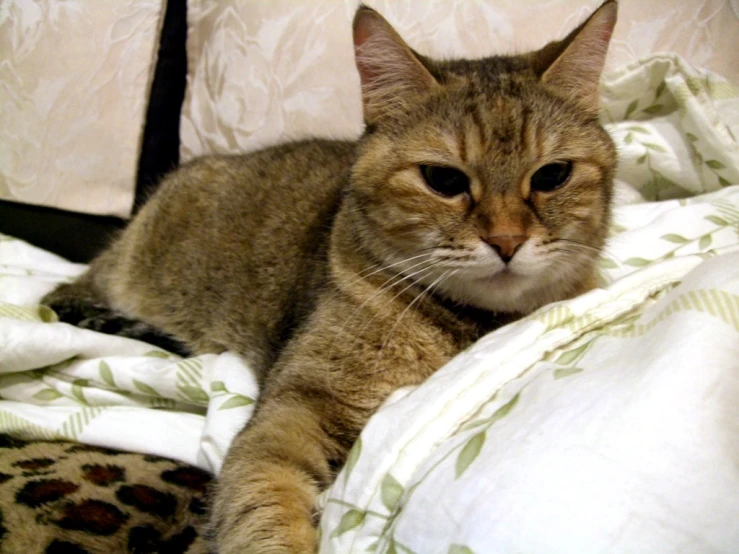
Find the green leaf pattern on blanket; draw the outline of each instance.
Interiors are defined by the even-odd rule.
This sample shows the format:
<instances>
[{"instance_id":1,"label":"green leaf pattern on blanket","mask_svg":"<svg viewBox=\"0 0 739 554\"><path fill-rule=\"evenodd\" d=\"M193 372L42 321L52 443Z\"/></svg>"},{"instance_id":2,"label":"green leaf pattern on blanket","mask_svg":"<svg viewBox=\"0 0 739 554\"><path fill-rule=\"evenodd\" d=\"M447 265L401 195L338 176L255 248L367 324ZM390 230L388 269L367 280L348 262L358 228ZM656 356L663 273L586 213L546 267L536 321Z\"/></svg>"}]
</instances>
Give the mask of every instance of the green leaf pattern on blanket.
<instances>
[{"instance_id":1,"label":"green leaf pattern on blanket","mask_svg":"<svg viewBox=\"0 0 739 554\"><path fill-rule=\"evenodd\" d=\"M34 398L41 401L47 402L62 398L63 395L54 389L48 388L49 389L44 389L34 394L33 397Z\"/></svg>"},{"instance_id":2,"label":"green leaf pattern on blanket","mask_svg":"<svg viewBox=\"0 0 739 554\"><path fill-rule=\"evenodd\" d=\"M458 454L455 466L455 475L458 479L468 468L477 457L482 449L485 442L486 436L484 431L475 435L469 440Z\"/></svg>"},{"instance_id":3,"label":"green leaf pattern on blanket","mask_svg":"<svg viewBox=\"0 0 739 554\"><path fill-rule=\"evenodd\" d=\"M362 440L360 436L355 442L349 452L344 468L344 474L346 479L348 479L361 454L362 448Z\"/></svg>"},{"instance_id":4,"label":"green leaf pattern on blanket","mask_svg":"<svg viewBox=\"0 0 739 554\"><path fill-rule=\"evenodd\" d=\"M715 144L720 144L725 136L732 136L731 128L718 117L712 114L715 102L739 97L739 90L718 76L701 74L678 58L664 55L655 56L638 71L624 70L622 75L614 74L613 84L603 85L607 97L619 99L610 108L606 101L606 113L604 117L619 148L620 173L626 181L636 186L647 200L657 200L690 196L697 193L717 190L739 182L739 160L736 149L717 149ZM681 130L685 139L684 144L666 142L658 129L666 122ZM694 166L694 177L686 178L691 172L686 172L683 159L691 158ZM650 89L643 85L645 80L659 84ZM716 140L713 135L721 135L722 139ZM675 158L682 161L674 164Z\"/></svg>"},{"instance_id":5,"label":"green leaf pattern on blanket","mask_svg":"<svg viewBox=\"0 0 739 554\"><path fill-rule=\"evenodd\" d=\"M457 456L455 464L455 478L458 479L469 467L479 455L485 443L486 437L486 430L509 414L519 401L519 394L517 394L505 404L498 408L490 417L473 422L469 422L462 430L485 426L485 430L479 431L468 440Z\"/></svg>"},{"instance_id":6,"label":"green leaf pattern on blanket","mask_svg":"<svg viewBox=\"0 0 739 554\"><path fill-rule=\"evenodd\" d=\"M56 314L51 309L46 306L41 306L37 305L29 306L17 305L4 302L0 302L0 317L5 317L18 320L47 322L48 323L58 321Z\"/></svg>"},{"instance_id":7,"label":"green leaf pattern on blanket","mask_svg":"<svg viewBox=\"0 0 739 554\"><path fill-rule=\"evenodd\" d=\"M185 397L193 402L193 403L207 406L209 397L201 387L190 385L178 385L178 389Z\"/></svg>"},{"instance_id":8,"label":"green leaf pattern on blanket","mask_svg":"<svg viewBox=\"0 0 739 554\"><path fill-rule=\"evenodd\" d=\"M331 537L337 537L361 525L364 521L366 516L365 513L355 509L351 509L344 514L340 521L338 526L331 535Z\"/></svg>"},{"instance_id":9,"label":"green leaf pattern on blanket","mask_svg":"<svg viewBox=\"0 0 739 554\"><path fill-rule=\"evenodd\" d=\"M224 402L220 404L218 410L229 410L234 408L245 407L249 406L256 401L252 398L241 394L235 393L229 390L223 381L213 381L210 386L211 394L209 399L215 398L223 396L228 397Z\"/></svg>"},{"instance_id":10,"label":"green leaf pattern on blanket","mask_svg":"<svg viewBox=\"0 0 739 554\"><path fill-rule=\"evenodd\" d=\"M473 550L466 546L457 544L451 544L447 554L476 554Z\"/></svg>"},{"instance_id":11,"label":"green leaf pattern on blanket","mask_svg":"<svg viewBox=\"0 0 739 554\"><path fill-rule=\"evenodd\" d=\"M254 403L254 400L246 396L235 394L230 398L223 403L219 408L219 410L226 410L239 407L243 407L248 406Z\"/></svg>"},{"instance_id":12,"label":"green leaf pattern on blanket","mask_svg":"<svg viewBox=\"0 0 739 554\"><path fill-rule=\"evenodd\" d=\"M116 387L112 372L109 365L105 361L101 360L99 364L99 373L102 380L105 384L113 388Z\"/></svg>"},{"instance_id":13,"label":"green leaf pattern on blanket","mask_svg":"<svg viewBox=\"0 0 739 554\"><path fill-rule=\"evenodd\" d=\"M575 375L584 371L582 368L576 367L570 367L568 368L560 368L554 370L553 375L554 379L559 379L570 376Z\"/></svg>"},{"instance_id":14,"label":"green leaf pattern on blanket","mask_svg":"<svg viewBox=\"0 0 739 554\"><path fill-rule=\"evenodd\" d=\"M554 359L552 363L563 366L570 366L580 359L588 348L592 345L592 340L588 340L577 347L566 350L562 352L554 352L544 359L550 360Z\"/></svg>"},{"instance_id":15,"label":"green leaf pattern on blanket","mask_svg":"<svg viewBox=\"0 0 739 554\"><path fill-rule=\"evenodd\" d=\"M400 501L404 491L403 487L389 472L383 480L381 486L381 495L382 501L385 506L390 512L394 511Z\"/></svg>"},{"instance_id":16,"label":"green leaf pattern on blanket","mask_svg":"<svg viewBox=\"0 0 739 554\"><path fill-rule=\"evenodd\" d=\"M29 438L55 436L76 437L106 406L120 404L156 408L193 410L185 406L207 406L211 398L221 397L219 410L247 407L254 403L254 398L228 389L223 381L206 382L203 376L202 361L197 358L183 360L178 356L159 350L148 350L140 355L140 362L118 357L88 360L72 357L32 371L0 373L0 388L2 399L41 405L77 407L82 409L52 429L30 423L27 419L6 417L0 421L4 431L18 427L13 431ZM18 305L0 301L0 316L20 321L52 323L57 321L56 315L46 306ZM1 244L26 247L21 241L7 237ZM175 377L174 388L164 377L172 372ZM132 364L140 367L131 373ZM162 377L157 376L158 371L164 371Z\"/></svg>"},{"instance_id":17,"label":"green leaf pattern on blanket","mask_svg":"<svg viewBox=\"0 0 739 554\"><path fill-rule=\"evenodd\" d=\"M87 405L87 402L83 393L83 388L89 386L88 380L84 379L76 379L73 383L71 389L72 395L82 404Z\"/></svg>"},{"instance_id":18,"label":"green leaf pattern on blanket","mask_svg":"<svg viewBox=\"0 0 739 554\"><path fill-rule=\"evenodd\" d=\"M145 395L159 397L159 393L151 386L143 382L133 378L133 383L136 388Z\"/></svg>"},{"instance_id":19,"label":"green leaf pattern on blanket","mask_svg":"<svg viewBox=\"0 0 739 554\"><path fill-rule=\"evenodd\" d=\"M608 270L617 269L620 265L606 255L601 258L598 264L599 269L604 270Z\"/></svg>"},{"instance_id":20,"label":"green leaf pattern on blanket","mask_svg":"<svg viewBox=\"0 0 739 554\"><path fill-rule=\"evenodd\" d=\"M177 363L177 371L176 376L179 395L182 399L189 401L197 405L208 406L209 396L200 385L202 378L202 361L196 358L189 359L185 359Z\"/></svg>"},{"instance_id":21,"label":"green leaf pattern on blanket","mask_svg":"<svg viewBox=\"0 0 739 554\"><path fill-rule=\"evenodd\" d=\"M708 215L703 218L717 226L717 227L697 237L690 238L674 233L669 233L661 236L662 239L672 243L681 245L688 244L697 241L699 251L705 251L713 244L713 234L724 229L722 228L733 226L727 220L717 215ZM670 257L676 253L677 249L669 252L663 259ZM727 211L736 210L734 207L725 208ZM739 219L735 213L733 219ZM737 226L737 221L734 221L734 226Z\"/></svg>"},{"instance_id":22,"label":"green leaf pattern on blanket","mask_svg":"<svg viewBox=\"0 0 739 554\"><path fill-rule=\"evenodd\" d=\"M635 267L643 267L648 265L652 262L650 260L639 257L633 257L628 259L623 262L627 265Z\"/></svg>"},{"instance_id":23,"label":"green leaf pattern on blanket","mask_svg":"<svg viewBox=\"0 0 739 554\"><path fill-rule=\"evenodd\" d=\"M82 432L87 424L109 406L122 404L160 409L204 412L212 398L220 403L215 406L217 410L246 409L254 403L254 398L229 389L223 380L209 383L203 375L202 362L199 358L182 359L161 351L147 351L137 358L115 357L88 360L79 358L70 358L37 370L14 373L0 373L0 390L3 399L40 405L78 408L78 417L59 422L58 426L46 428L34 425L22 418L13 420L12 424L20 427L13 431L30 438L54 435L74 438ZM0 429L9 430L4 425L0 422Z\"/></svg>"},{"instance_id":24,"label":"green leaf pattern on blanket","mask_svg":"<svg viewBox=\"0 0 739 554\"><path fill-rule=\"evenodd\" d=\"M144 354L144 356L159 358L164 359L168 359L172 357L177 357L172 354L159 350L153 350Z\"/></svg>"},{"instance_id":25,"label":"green leaf pattern on blanket","mask_svg":"<svg viewBox=\"0 0 739 554\"><path fill-rule=\"evenodd\" d=\"M610 251L600 263L600 271L606 282L612 281L614 277L622 277L626 271L641 269L677 256L695 254L710 256L714 255L717 249L734 243L739 232L739 209L737 205L739 197L732 189L725 198L717 198L709 203L704 203L704 208L715 212L702 215L703 221L710 225L693 224L690 231L664 233L659 237L662 244L650 243L645 250L644 255L632 256L619 261ZM678 201L681 207L689 208L695 204L695 200L691 198ZM639 247L636 243L631 250L636 253Z\"/></svg>"},{"instance_id":26,"label":"green leaf pattern on blanket","mask_svg":"<svg viewBox=\"0 0 739 554\"><path fill-rule=\"evenodd\" d=\"M661 236L661 238L670 242L678 244L684 244L690 242L690 240L680 235L673 233L669 233Z\"/></svg>"},{"instance_id":27,"label":"green leaf pattern on blanket","mask_svg":"<svg viewBox=\"0 0 739 554\"><path fill-rule=\"evenodd\" d=\"M704 289L700 290L694 290L677 297L658 314L645 323L641 323L639 318L634 318L626 324L618 325L612 325L608 328L601 331L602 335L626 338L639 336L643 335L671 316L679 312L692 310L710 315L739 331L739 296L720 289Z\"/></svg>"}]
</instances>

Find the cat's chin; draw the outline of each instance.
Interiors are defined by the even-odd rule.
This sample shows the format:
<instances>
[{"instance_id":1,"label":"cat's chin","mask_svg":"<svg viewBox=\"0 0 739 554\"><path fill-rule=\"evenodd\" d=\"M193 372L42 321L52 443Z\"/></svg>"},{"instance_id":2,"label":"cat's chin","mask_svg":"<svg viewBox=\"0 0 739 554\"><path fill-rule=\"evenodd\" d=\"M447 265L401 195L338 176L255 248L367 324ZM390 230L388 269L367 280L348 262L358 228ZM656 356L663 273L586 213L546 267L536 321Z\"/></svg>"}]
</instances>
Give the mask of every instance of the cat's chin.
<instances>
[{"instance_id":1,"label":"cat's chin","mask_svg":"<svg viewBox=\"0 0 739 554\"><path fill-rule=\"evenodd\" d=\"M486 276L477 276L471 279L448 280L444 284L442 293L453 301L498 313L511 313L526 314L534 311L540 307L562 296L562 292L571 286L560 279L548 280L540 274L534 275L522 274L509 268L505 268L497 272Z\"/></svg>"}]
</instances>

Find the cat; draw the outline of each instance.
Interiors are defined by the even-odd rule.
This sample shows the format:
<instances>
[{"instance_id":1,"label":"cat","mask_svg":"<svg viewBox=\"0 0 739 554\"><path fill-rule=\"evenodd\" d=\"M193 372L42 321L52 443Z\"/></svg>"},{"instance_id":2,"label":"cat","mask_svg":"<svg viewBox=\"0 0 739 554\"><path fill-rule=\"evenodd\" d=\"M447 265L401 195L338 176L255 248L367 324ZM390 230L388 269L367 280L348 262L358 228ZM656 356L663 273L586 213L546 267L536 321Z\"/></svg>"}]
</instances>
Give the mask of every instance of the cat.
<instances>
[{"instance_id":1,"label":"cat","mask_svg":"<svg viewBox=\"0 0 739 554\"><path fill-rule=\"evenodd\" d=\"M448 360L481 336L546 304L583 294L595 286L596 265L608 228L616 155L613 143L598 121L598 84L616 17L616 1L608 0L566 38L527 54L470 60L433 60L413 51L377 12L360 5L353 22L356 65L360 75L365 131L357 142L315 139L281 145L241 156L211 156L194 161L171 173L123 233L76 282L62 285L44 300L68 321L88 327L136 327L184 345L193 353L235 351L258 371L262 392L252 419L234 440L224 462L210 509L209 535L218 553L305 553L317 550L315 496L331 484L362 427L388 395L400 387L421 383Z\"/></svg>"}]
</instances>

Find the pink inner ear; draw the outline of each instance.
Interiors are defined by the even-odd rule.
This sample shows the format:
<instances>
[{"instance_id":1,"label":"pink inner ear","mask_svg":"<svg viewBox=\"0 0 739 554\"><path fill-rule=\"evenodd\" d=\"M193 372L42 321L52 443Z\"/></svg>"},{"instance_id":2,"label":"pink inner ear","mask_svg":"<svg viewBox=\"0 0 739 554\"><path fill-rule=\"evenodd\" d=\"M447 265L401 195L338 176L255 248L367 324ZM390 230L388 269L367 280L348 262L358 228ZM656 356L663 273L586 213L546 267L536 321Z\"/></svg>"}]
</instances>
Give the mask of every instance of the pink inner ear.
<instances>
[{"instance_id":1,"label":"pink inner ear","mask_svg":"<svg viewBox=\"0 0 739 554\"><path fill-rule=\"evenodd\" d=\"M603 20L596 23L594 31L593 30L594 35L593 39L602 45L607 49L611 39L616 21L616 13L615 8L610 9L610 6L604 9L604 14L602 18Z\"/></svg>"},{"instance_id":2,"label":"pink inner ear","mask_svg":"<svg viewBox=\"0 0 739 554\"><path fill-rule=\"evenodd\" d=\"M614 30L613 26L607 26L600 28L600 34L599 39L603 42L610 43L611 38Z\"/></svg>"},{"instance_id":3,"label":"pink inner ear","mask_svg":"<svg viewBox=\"0 0 739 554\"><path fill-rule=\"evenodd\" d=\"M373 35L377 30L373 28L374 22L371 14L361 14L355 19L353 31L353 39L355 48L355 52L361 49ZM378 72L373 69L373 64L367 63L367 59L362 56L356 56L357 69L359 70L361 79L364 84L372 81L378 76Z\"/></svg>"},{"instance_id":4,"label":"pink inner ear","mask_svg":"<svg viewBox=\"0 0 739 554\"><path fill-rule=\"evenodd\" d=\"M373 29L373 25L376 23L373 19L372 12L365 11L364 13L359 13L354 21L354 46L358 48L362 46L374 33L377 29Z\"/></svg>"},{"instance_id":5,"label":"pink inner ear","mask_svg":"<svg viewBox=\"0 0 739 554\"><path fill-rule=\"evenodd\" d=\"M368 18L366 17L359 17L355 23L354 27L353 34L354 43L355 47L361 47L367 40L371 34L368 23L366 22Z\"/></svg>"}]
</instances>

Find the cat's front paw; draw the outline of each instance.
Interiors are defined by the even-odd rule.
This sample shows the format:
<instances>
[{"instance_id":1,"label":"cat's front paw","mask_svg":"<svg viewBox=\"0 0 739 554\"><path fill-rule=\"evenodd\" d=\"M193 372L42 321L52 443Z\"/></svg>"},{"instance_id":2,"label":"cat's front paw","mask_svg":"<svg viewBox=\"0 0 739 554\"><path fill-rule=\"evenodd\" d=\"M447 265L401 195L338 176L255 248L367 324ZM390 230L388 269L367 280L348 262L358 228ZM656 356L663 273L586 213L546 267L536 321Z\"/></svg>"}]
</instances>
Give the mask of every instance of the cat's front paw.
<instances>
[{"instance_id":1,"label":"cat's front paw","mask_svg":"<svg viewBox=\"0 0 739 554\"><path fill-rule=\"evenodd\" d=\"M316 514L314 504L316 493L315 487L300 469L268 461L251 461L238 468L224 466L212 506L208 534L213 544L213 551L219 554L314 554L317 550Z\"/></svg>"},{"instance_id":2,"label":"cat's front paw","mask_svg":"<svg viewBox=\"0 0 739 554\"><path fill-rule=\"evenodd\" d=\"M216 525L212 539L212 551L221 554L315 554L317 550L317 535L312 523L304 519L301 514L289 515L291 511L287 506L280 507L267 503L241 514L241 520L230 525ZM292 521L284 522L285 516L292 517ZM283 520L281 525L277 520Z\"/></svg>"}]
</instances>

